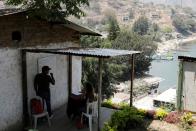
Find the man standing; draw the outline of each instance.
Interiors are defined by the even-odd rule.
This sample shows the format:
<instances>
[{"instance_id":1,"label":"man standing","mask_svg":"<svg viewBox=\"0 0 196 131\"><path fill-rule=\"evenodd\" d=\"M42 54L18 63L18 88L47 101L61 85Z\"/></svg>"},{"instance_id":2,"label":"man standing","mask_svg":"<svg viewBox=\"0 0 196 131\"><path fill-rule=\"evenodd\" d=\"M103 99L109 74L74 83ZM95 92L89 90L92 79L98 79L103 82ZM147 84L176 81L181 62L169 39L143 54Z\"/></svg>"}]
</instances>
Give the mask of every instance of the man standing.
<instances>
[{"instance_id":1,"label":"man standing","mask_svg":"<svg viewBox=\"0 0 196 131\"><path fill-rule=\"evenodd\" d=\"M46 103L47 109L48 112L50 117L52 117L51 105L50 94L50 84L54 85L55 84L55 80L53 76L53 72L52 74L51 72L49 76L49 70L50 70L52 69L48 66L43 66L42 69L42 73L40 73L35 76L34 83L34 87L36 94L36 95L41 97L43 101L43 105L44 107L44 102Z\"/></svg>"}]
</instances>

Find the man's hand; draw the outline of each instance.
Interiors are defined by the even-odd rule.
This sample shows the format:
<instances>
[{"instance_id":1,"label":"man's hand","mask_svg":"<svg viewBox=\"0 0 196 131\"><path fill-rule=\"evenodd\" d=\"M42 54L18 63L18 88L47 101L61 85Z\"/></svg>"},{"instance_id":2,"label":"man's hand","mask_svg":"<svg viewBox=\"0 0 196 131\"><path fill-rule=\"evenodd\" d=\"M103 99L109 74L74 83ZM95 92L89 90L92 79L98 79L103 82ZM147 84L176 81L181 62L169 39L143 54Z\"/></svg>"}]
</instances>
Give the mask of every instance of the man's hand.
<instances>
[{"instance_id":1,"label":"man's hand","mask_svg":"<svg viewBox=\"0 0 196 131\"><path fill-rule=\"evenodd\" d=\"M53 73L50 73L51 76L53 76Z\"/></svg>"},{"instance_id":2,"label":"man's hand","mask_svg":"<svg viewBox=\"0 0 196 131\"><path fill-rule=\"evenodd\" d=\"M53 76L53 73L50 73L51 79L52 86L53 85L55 85L55 80Z\"/></svg>"}]
</instances>

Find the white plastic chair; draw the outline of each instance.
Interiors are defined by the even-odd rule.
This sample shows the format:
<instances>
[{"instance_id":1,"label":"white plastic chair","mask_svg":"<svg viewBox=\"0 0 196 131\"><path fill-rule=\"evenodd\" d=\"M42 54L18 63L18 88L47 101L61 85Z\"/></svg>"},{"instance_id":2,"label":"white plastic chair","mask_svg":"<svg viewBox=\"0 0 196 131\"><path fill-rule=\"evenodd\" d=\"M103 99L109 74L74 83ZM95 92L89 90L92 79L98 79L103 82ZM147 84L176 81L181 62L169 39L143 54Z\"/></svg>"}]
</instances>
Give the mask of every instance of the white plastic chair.
<instances>
[{"instance_id":1,"label":"white plastic chair","mask_svg":"<svg viewBox=\"0 0 196 131\"><path fill-rule=\"evenodd\" d=\"M38 119L43 117L47 117L49 128L51 125L51 124L48 112L46 111L42 112L44 113L37 114L33 114L32 116L34 120L34 129L38 128L37 127L37 121Z\"/></svg>"},{"instance_id":2,"label":"white plastic chair","mask_svg":"<svg viewBox=\"0 0 196 131\"><path fill-rule=\"evenodd\" d=\"M97 118L96 119L98 118L98 114L97 101L93 101L95 102L87 103L87 112L86 113L82 112L81 121L82 124L83 122L83 116L86 116L88 119L89 123L89 127L90 131L92 131L92 126L93 118Z\"/></svg>"},{"instance_id":3,"label":"white plastic chair","mask_svg":"<svg viewBox=\"0 0 196 131\"><path fill-rule=\"evenodd\" d=\"M51 126L51 123L48 112L44 110L43 112L38 114L33 114L31 111L31 115L33 119L32 123L33 121L34 125L34 129L38 128L37 127L37 122L39 118L46 117L47 118L49 127ZM36 97L36 99L38 99L42 101L43 100L39 97ZM43 101L42 104L44 104Z\"/></svg>"}]
</instances>

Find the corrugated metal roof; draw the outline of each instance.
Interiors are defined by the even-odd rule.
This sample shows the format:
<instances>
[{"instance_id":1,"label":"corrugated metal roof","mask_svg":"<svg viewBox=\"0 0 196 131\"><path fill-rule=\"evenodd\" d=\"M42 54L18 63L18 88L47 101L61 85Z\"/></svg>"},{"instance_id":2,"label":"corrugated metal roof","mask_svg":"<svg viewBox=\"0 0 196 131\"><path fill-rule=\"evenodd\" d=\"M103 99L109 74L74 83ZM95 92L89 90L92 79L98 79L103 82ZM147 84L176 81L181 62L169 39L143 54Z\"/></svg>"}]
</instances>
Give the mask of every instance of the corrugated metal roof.
<instances>
[{"instance_id":1,"label":"corrugated metal roof","mask_svg":"<svg viewBox=\"0 0 196 131\"><path fill-rule=\"evenodd\" d=\"M76 48L78 47L74 48L60 49L28 49L30 50L26 49L25 50L29 52L41 53L45 53L60 54L67 55L80 56L93 57L97 57L108 58L118 56L130 55L137 54L141 53L139 51L123 50L111 49L95 48Z\"/></svg>"},{"instance_id":2,"label":"corrugated metal roof","mask_svg":"<svg viewBox=\"0 0 196 131\"><path fill-rule=\"evenodd\" d=\"M82 35L91 35L98 36L102 36L100 32L99 34L98 32L91 29L87 27L85 27L81 25L75 23L66 19L65 20L64 22L57 22L57 23L62 25L66 27L77 31ZM2 16L15 14L25 12L28 10L24 10L16 8L10 8L8 9L0 9L0 17Z\"/></svg>"},{"instance_id":3,"label":"corrugated metal roof","mask_svg":"<svg viewBox=\"0 0 196 131\"><path fill-rule=\"evenodd\" d=\"M20 9L14 8L7 8L1 9L0 7L0 16L11 15L12 14L16 14L22 12L23 12L25 11Z\"/></svg>"},{"instance_id":4,"label":"corrugated metal roof","mask_svg":"<svg viewBox=\"0 0 196 131\"><path fill-rule=\"evenodd\" d=\"M111 57L118 56L129 55L141 53L138 51L122 50L111 49L95 48L69 48L71 49L61 50L57 51L60 52L67 54L73 55L84 56L105 57Z\"/></svg>"},{"instance_id":5,"label":"corrugated metal roof","mask_svg":"<svg viewBox=\"0 0 196 131\"><path fill-rule=\"evenodd\" d=\"M181 60L189 62L196 62L196 57L184 56L178 56L178 59Z\"/></svg>"}]
</instances>

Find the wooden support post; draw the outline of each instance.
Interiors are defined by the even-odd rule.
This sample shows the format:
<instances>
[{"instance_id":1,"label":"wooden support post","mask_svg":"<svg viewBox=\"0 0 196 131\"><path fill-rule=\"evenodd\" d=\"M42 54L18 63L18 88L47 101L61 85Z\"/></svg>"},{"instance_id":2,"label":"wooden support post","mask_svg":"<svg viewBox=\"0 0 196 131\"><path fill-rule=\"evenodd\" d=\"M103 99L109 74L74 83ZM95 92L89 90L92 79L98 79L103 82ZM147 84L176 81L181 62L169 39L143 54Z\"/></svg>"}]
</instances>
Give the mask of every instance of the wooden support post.
<instances>
[{"instance_id":1,"label":"wooden support post","mask_svg":"<svg viewBox=\"0 0 196 131\"><path fill-rule=\"evenodd\" d=\"M133 106L133 87L134 73L134 55L132 55L130 59L131 67L131 71L130 84L130 106Z\"/></svg>"},{"instance_id":2,"label":"wooden support post","mask_svg":"<svg viewBox=\"0 0 196 131\"><path fill-rule=\"evenodd\" d=\"M99 81L98 86L98 126L97 130L100 131L101 131L100 123L101 121L101 111L100 107L101 109L102 95L101 91L102 87L102 68L103 58L99 58L99 62L98 73L98 80L99 78L98 83Z\"/></svg>"},{"instance_id":3,"label":"wooden support post","mask_svg":"<svg viewBox=\"0 0 196 131\"><path fill-rule=\"evenodd\" d=\"M182 100L183 96L183 88L184 74L184 68L183 70L184 66L183 68L184 65L183 60L181 60L179 61L179 65L178 80L177 95L177 109L178 111L182 111L183 109L183 98Z\"/></svg>"},{"instance_id":4,"label":"wooden support post","mask_svg":"<svg viewBox=\"0 0 196 131\"><path fill-rule=\"evenodd\" d=\"M70 55L68 55L68 95L70 96L72 92L72 56Z\"/></svg>"},{"instance_id":5,"label":"wooden support post","mask_svg":"<svg viewBox=\"0 0 196 131\"><path fill-rule=\"evenodd\" d=\"M21 52L22 62L22 87L23 103L23 123L25 128L27 126L29 122L28 104L28 100L27 85L27 70L26 55L26 51L22 50Z\"/></svg>"}]
</instances>

